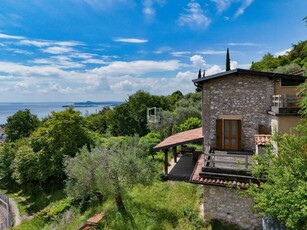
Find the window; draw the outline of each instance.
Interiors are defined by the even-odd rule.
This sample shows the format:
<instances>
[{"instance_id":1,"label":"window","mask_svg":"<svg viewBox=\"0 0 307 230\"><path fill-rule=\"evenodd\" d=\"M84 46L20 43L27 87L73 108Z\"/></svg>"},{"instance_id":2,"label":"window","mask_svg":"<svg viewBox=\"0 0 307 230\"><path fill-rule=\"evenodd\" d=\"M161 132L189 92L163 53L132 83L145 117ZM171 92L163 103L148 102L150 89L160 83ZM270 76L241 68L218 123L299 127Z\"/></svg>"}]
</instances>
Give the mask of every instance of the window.
<instances>
[{"instance_id":1,"label":"window","mask_svg":"<svg viewBox=\"0 0 307 230\"><path fill-rule=\"evenodd\" d=\"M297 86L302 83L301 81L297 81L288 79L281 79L281 86Z\"/></svg>"}]
</instances>

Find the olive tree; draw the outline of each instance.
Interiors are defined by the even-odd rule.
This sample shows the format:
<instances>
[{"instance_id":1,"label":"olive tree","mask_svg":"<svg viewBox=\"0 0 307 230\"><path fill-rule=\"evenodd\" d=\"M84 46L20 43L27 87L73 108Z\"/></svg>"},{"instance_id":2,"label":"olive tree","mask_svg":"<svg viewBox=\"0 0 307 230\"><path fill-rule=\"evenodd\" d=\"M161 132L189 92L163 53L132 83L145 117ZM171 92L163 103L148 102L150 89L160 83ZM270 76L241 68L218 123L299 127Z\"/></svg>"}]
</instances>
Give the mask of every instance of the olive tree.
<instances>
[{"instance_id":1,"label":"olive tree","mask_svg":"<svg viewBox=\"0 0 307 230\"><path fill-rule=\"evenodd\" d=\"M124 141L118 144L113 143L108 147L99 147L95 148L91 151L84 149L73 158L67 158L65 162L65 171L68 178L66 182L66 191L69 196L81 199L85 199L96 194L101 194L105 196L113 196L115 200L119 212L123 214L127 214L127 211L123 201L123 192L128 188L137 184L148 184L152 181L154 174L154 167L152 163L148 158L144 145L140 144L138 137L127 137Z\"/></svg>"}]
</instances>

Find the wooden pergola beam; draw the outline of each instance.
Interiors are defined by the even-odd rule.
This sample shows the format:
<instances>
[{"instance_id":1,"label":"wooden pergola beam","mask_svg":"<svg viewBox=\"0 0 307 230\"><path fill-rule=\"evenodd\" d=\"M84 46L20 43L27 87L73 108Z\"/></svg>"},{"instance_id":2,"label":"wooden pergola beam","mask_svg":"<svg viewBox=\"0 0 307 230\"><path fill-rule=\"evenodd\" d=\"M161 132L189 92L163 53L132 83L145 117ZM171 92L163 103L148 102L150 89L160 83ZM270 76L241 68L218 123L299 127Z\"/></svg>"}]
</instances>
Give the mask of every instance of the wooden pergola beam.
<instances>
[{"instance_id":1,"label":"wooden pergola beam","mask_svg":"<svg viewBox=\"0 0 307 230\"><path fill-rule=\"evenodd\" d=\"M164 155L164 170L166 176L168 173L168 153L169 149L163 149Z\"/></svg>"}]
</instances>

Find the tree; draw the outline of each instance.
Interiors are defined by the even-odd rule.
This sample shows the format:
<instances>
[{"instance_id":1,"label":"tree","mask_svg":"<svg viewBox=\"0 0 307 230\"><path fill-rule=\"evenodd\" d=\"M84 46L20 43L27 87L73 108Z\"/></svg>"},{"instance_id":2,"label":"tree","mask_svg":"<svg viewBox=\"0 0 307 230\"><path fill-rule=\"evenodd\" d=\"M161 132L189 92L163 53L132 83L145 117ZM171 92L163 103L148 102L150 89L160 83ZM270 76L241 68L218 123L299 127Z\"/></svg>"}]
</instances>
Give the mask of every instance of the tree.
<instances>
[{"instance_id":1,"label":"tree","mask_svg":"<svg viewBox=\"0 0 307 230\"><path fill-rule=\"evenodd\" d=\"M93 137L86 127L85 119L82 117L80 112L75 110L71 107L61 112L52 112L51 118L45 121L38 129L34 131L30 137L30 146L35 154L40 156L39 161L40 166L38 173L42 173L46 174L38 179L40 184L52 180L56 183L61 183L65 177L63 167L63 162L65 157L74 157L77 152L85 145L89 150L94 144ZM40 169L45 168L43 173ZM43 168L47 163L48 167Z\"/></svg>"},{"instance_id":2,"label":"tree","mask_svg":"<svg viewBox=\"0 0 307 230\"><path fill-rule=\"evenodd\" d=\"M180 132L181 132L193 129L198 128L202 126L202 122L201 119L193 117L189 117L186 121L178 126L177 131Z\"/></svg>"},{"instance_id":3,"label":"tree","mask_svg":"<svg viewBox=\"0 0 307 230\"><path fill-rule=\"evenodd\" d=\"M231 70L230 63L229 49L227 47L226 60L226 71L227 71Z\"/></svg>"},{"instance_id":4,"label":"tree","mask_svg":"<svg viewBox=\"0 0 307 230\"><path fill-rule=\"evenodd\" d=\"M40 122L36 115L31 114L30 109L25 109L27 110L21 110L17 111L13 116L8 117L6 126L5 127L5 131L7 135L7 140L11 141L15 141L21 138L25 137L29 137L32 132L38 127Z\"/></svg>"},{"instance_id":5,"label":"tree","mask_svg":"<svg viewBox=\"0 0 307 230\"><path fill-rule=\"evenodd\" d=\"M201 78L201 69L199 69L198 76L198 78Z\"/></svg>"},{"instance_id":6,"label":"tree","mask_svg":"<svg viewBox=\"0 0 307 230\"><path fill-rule=\"evenodd\" d=\"M129 135L131 136L136 134L140 136L146 135L149 131L147 124L147 108L154 107L165 109L169 109L170 106L165 97L151 95L148 93L141 90L130 96L126 102L116 107L115 108L110 120L110 130L112 134L116 136L125 135Z\"/></svg>"},{"instance_id":7,"label":"tree","mask_svg":"<svg viewBox=\"0 0 307 230\"><path fill-rule=\"evenodd\" d=\"M114 143L108 148L96 148L91 151L84 149L73 158L68 158L65 162L65 171L68 176L66 183L66 191L70 197L82 198L90 196L95 193L100 193L106 196L112 195L115 199L116 204L119 212L125 216L127 212L122 196L125 190L137 184L147 184L151 183L155 171L152 162L148 160L147 153L144 145L140 144L138 137L127 137L123 143Z\"/></svg>"},{"instance_id":8,"label":"tree","mask_svg":"<svg viewBox=\"0 0 307 230\"><path fill-rule=\"evenodd\" d=\"M90 114L87 118L86 116L87 123L87 127L91 130L97 132L101 134L106 132L109 125L110 117L113 112L110 107L104 107L99 113L95 114Z\"/></svg>"}]
</instances>

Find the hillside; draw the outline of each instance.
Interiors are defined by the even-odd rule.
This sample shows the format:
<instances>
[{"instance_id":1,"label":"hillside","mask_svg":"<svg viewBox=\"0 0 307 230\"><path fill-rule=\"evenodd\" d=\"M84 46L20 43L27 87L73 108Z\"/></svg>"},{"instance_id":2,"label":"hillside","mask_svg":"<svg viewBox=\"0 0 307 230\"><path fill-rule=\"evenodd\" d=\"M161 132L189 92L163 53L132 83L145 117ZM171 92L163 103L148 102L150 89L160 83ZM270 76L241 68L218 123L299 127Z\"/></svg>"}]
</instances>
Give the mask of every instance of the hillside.
<instances>
[{"instance_id":1,"label":"hillside","mask_svg":"<svg viewBox=\"0 0 307 230\"><path fill-rule=\"evenodd\" d=\"M261 61L252 63L251 70L260 71L274 72L279 73L284 73L286 74L292 72L301 68L307 68L307 40L303 41L301 41L296 44L292 45L292 50L288 52L284 55L279 56L275 56L269 53L265 54L262 59Z\"/></svg>"}]
</instances>

